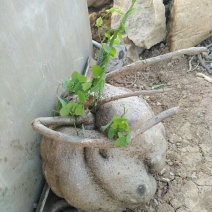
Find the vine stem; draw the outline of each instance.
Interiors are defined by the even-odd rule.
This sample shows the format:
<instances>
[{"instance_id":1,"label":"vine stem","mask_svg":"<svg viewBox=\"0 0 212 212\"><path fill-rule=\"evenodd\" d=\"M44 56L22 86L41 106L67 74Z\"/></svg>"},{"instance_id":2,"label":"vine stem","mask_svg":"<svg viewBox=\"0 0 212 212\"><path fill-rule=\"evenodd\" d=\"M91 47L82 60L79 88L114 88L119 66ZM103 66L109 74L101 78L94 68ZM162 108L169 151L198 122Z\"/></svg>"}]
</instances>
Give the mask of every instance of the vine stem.
<instances>
[{"instance_id":1,"label":"vine stem","mask_svg":"<svg viewBox=\"0 0 212 212\"><path fill-rule=\"evenodd\" d=\"M147 95L152 95L160 93L167 92L173 90L172 88L168 88L168 89L151 90L145 90L133 92L123 94L110 97L100 100L97 105L97 108L103 105L104 104L108 103L112 101L118 100L123 98L134 97L132 96Z\"/></svg>"},{"instance_id":2,"label":"vine stem","mask_svg":"<svg viewBox=\"0 0 212 212\"><path fill-rule=\"evenodd\" d=\"M116 146L114 142L106 137L98 139L89 139L81 138L76 136L72 136L59 132L53 130L53 129L47 127L54 126L70 125L73 126L74 124L74 120L70 120L70 118L56 117L42 117L35 119L32 123L32 128L38 133L44 136L44 137L63 142L69 142L75 147L79 147L83 148L86 147L103 149L112 148L121 148L117 146ZM134 139L138 136L157 124L167 118L177 113L179 109L179 107L175 107L164 111L150 119L148 121L141 125L141 127L132 135L132 139ZM81 117L80 117L75 120L77 125L84 124L93 124L94 122L94 117L90 112L85 118Z\"/></svg>"},{"instance_id":3,"label":"vine stem","mask_svg":"<svg viewBox=\"0 0 212 212\"><path fill-rule=\"evenodd\" d=\"M155 57L149 58L145 60L135 62L126 66L124 66L118 70L116 70L107 74L106 75L106 80L107 82L114 78L131 74L136 73L147 67L156 63L176 57L186 54L192 55L207 51L207 48L205 47L190 47L192 48L183 49L172 52L170 52L166 54Z\"/></svg>"},{"instance_id":4,"label":"vine stem","mask_svg":"<svg viewBox=\"0 0 212 212\"><path fill-rule=\"evenodd\" d=\"M132 134L131 139L137 139L135 138L149 129L156 125L165 119L175 114L179 111L179 107L174 107L172 108L171 108L162 112L155 116L150 119L143 124L137 129L139 130L133 130L135 131L131 132ZM136 122L135 124L130 128L135 128Z\"/></svg>"},{"instance_id":5,"label":"vine stem","mask_svg":"<svg viewBox=\"0 0 212 212\"><path fill-rule=\"evenodd\" d=\"M85 148L83 147L104 148L117 148L117 146L110 140L105 136L104 138L98 139L87 139L76 136L71 136L54 130L48 127L68 126L66 125L73 126L75 121L76 125L85 124L85 125L94 123L94 118L93 114L89 113L85 118L81 117L79 117L75 120L71 120L70 118L58 117L41 117L34 120L31 125L34 131L42 135L46 138L52 139L58 141L71 143L74 147L78 147Z\"/></svg>"}]
</instances>

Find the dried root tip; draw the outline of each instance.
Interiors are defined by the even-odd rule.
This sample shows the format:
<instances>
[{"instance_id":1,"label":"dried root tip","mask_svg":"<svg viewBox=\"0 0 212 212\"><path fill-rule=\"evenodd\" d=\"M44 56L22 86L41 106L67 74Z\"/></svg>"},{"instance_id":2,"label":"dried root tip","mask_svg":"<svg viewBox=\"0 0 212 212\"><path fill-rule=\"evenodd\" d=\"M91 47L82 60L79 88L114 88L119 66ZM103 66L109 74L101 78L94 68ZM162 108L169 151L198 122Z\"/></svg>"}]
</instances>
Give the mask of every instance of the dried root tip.
<instances>
[{"instance_id":1,"label":"dried root tip","mask_svg":"<svg viewBox=\"0 0 212 212\"><path fill-rule=\"evenodd\" d=\"M134 131L135 132L133 136L132 134L132 139L137 137L139 135L143 133L160 122L169 117L175 114L179 111L179 107L175 107L171 108L162 112L150 119L142 125L141 126L136 132Z\"/></svg>"},{"instance_id":2,"label":"dried root tip","mask_svg":"<svg viewBox=\"0 0 212 212\"><path fill-rule=\"evenodd\" d=\"M74 121L69 118L57 117L42 117L36 119L32 122L32 126L33 130L47 138L49 138L58 141L64 142L68 142L72 143L73 146L78 147L83 147L104 148L117 148L117 146L110 140L105 137L106 138L98 139L89 139L81 138L76 136L72 136L59 132L53 130L53 129L47 127L51 126L55 126L53 127L67 125L73 126L74 125ZM75 120L76 124L76 125L85 124L85 125L94 123L94 119L93 114L89 113L86 118L80 117Z\"/></svg>"}]
</instances>

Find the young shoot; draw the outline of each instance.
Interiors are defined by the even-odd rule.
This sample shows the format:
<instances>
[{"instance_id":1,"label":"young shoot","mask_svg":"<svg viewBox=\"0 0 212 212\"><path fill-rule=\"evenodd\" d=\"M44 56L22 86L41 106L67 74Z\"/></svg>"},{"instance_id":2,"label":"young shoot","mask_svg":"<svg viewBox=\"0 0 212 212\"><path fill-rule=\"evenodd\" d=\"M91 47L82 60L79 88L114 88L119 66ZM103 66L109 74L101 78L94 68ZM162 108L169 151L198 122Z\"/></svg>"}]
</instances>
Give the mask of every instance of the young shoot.
<instances>
[{"instance_id":1,"label":"young shoot","mask_svg":"<svg viewBox=\"0 0 212 212\"><path fill-rule=\"evenodd\" d=\"M116 54L116 50L115 46L122 41L122 33L126 32L125 24L130 14L135 11L134 5L137 0L132 0L132 3L128 11L124 14L120 9L116 8L107 9L107 13L112 13L116 12L123 17L118 28L116 29L111 29L103 25L104 23L103 17L98 18L96 21L96 25L98 28L98 33L100 30L100 28L105 28L107 31L102 39L99 33L101 43L101 46L103 50L102 57L100 63L97 65L92 66L93 79L89 80L88 81L87 77L77 72L73 72L70 79L65 79L61 86L73 97L74 101L68 101L66 98L58 97L58 102L57 109L54 111L61 116L68 116L73 118L76 116L86 116L86 110L95 111L95 107L101 99L105 83L106 77L106 73L108 65L110 58L114 58ZM128 120L123 115L120 117L114 116L111 122L109 131L108 136L110 138L116 139L115 143L119 146L127 146L130 140L130 130L128 124ZM107 43L103 42L107 41Z\"/></svg>"}]
</instances>

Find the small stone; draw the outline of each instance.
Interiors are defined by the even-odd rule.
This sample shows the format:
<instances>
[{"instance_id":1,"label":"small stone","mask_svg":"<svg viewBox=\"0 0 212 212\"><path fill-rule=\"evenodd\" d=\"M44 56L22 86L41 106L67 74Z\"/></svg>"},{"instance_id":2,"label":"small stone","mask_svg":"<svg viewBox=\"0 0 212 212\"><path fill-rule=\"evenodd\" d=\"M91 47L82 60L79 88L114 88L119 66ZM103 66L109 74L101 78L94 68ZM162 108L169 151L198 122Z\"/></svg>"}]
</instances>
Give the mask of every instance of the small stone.
<instances>
[{"instance_id":1,"label":"small stone","mask_svg":"<svg viewBox=\"0 0 212 212\"><path fill-rule=\"evenodd\" d=\"M156 103L158 107L159 106L163 105L159 102Z\"/></svg>"},{"instance_id":2,"label":"small stone","mask_svg":"<svg viewBox=\"0 0 212 212\"><path fill-rule=\"evenodd\" d=\"M177 87L179 89L181 89L182 88L180 84L178 84Z\"/></svg>"},{"instance_id":3,"label":"small stone","mask_svg":"<svg viewBox=\"0 0 212 212\"><path fill-rule=\"evenodd\" d=\"M161 43L160 46L160 48L164 48L165 47L164 43Z\"/></svg>"},{"instance_id":4,"label":"small stone","mask_svg":"<svg viewBox=\"0 0 212 212\"><path fill-rule=\"evenodd\" d=\"M171 205L175 208L175 210L181 207L182 205L182 204L179 200L175 199L173 199L170 201Z\"/></svg>"},{"instance_id":5,"label":"small stone","mask_svg":"<svg viewBox=\"0 0 212 212\"><path fill-rule=\"evenodd\" d=\"M171 161L168 163L171 167L173 164L173 162Z\"/></svg>"},{"instance_id":6,"label":"small stone","mask_svg":"<svg viewBox=\"0 0 212 212\"><path fill-rule=\"evenodd\" d=\"M196 172L193 172L191 176L192 180L197 179Z\"/></svg>"},{"instance_id":7,"label":"small stone","mask_svg":"<svg viewBox=\"0 0 212 212\"><path fill-rule=\"evenodd\" d=\"M158 205L159 204L157 200L155 198L154 201L155 205Z\"/></svg>"},{"instance_id":8,"label":"small stone","mask_svg":"<svg viewBox=\"0 0 212 212\"><path fill-rule=\"evenodd\" d=\"M145 1L141 0L137 0L135 8L144 7L146 12L138 12L128 18L126 25L127 29L127 35L128 39L132 41L136 46L148 49L156 44L160 42L164 39L166 35L165 12L165 8L162 1L158 0L156 1L151 0ZM114 0L114 7L120 8L121 10L126 12L132 2L128 0ZM113 30L118 27L121 21L122 17L117 13L113 13L112 15L111 26Z\"/></svg>"},{"instance_id":9,"label":"small stone","mask_svg":"<svg viewBox=\"0 0 212 212\"><path fill-rule=\"evenodd\" d=\"M172 63L170 61L167 65L168 67L172 67Z\"/></svg>"},{"instance_id":10,"label":"small stone","mask_svg":"<svg viewBox=\"0 0 212 212\"><path fill-rule=\"evenodd\" d=\"M167 171L165 170L167 169L163 168L160 173L160 175L162 175Z\"/></svg>"},{"instance_id":11,"label":"small stone","mask_svg":"<svg viewBox=\"0 0 212 212\"><path fill-rule=\"evenodd\" d=\"M176 144L177 148L180 148L181 147L181 143L177 142Z\"/></svg>"},{"instance_id":12,"label":"small stone","mask_svg":"<svg viewBox=\"0 0 212 212\"><path fill-rule=\"evenodd\" d=\"M170 182L170 179L166 178L161 178L161 181L164 182Z\"/></svg>"},{"instance_id":13,"label":"small stone","mask_svg":"<svg viewBox=\"0 0 212 212\"><path fill-rule=\"evenodd\" d=\"M188 96L185 94L181 97L184 99Z\"/></svg>"},{"instance_id":14,"label":"small stone","mask_svg":"<svg viewBox=\"0 0 212 212\"><path fill-rule=\"evenodd\" d=\"M170 172L170 175L174 176L174 173L172 172Z\"/></svg>"}]
</instances>

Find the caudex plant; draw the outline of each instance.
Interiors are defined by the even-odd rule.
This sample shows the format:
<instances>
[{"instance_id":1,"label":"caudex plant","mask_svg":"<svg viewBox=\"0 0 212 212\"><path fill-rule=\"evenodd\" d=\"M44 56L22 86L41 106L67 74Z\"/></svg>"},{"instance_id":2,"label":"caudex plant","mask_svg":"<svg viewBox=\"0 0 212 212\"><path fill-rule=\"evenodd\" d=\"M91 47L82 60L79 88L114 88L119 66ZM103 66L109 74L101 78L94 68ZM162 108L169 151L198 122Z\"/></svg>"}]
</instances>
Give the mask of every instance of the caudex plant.
<instances>
[{"instance_id":1,"label":"caudex plant","mask_svg":"<svg viewBox=\"0 0 212 212\"><path fill-rule=\"evenodd\" d=\"M58 104L57 108L55 112L61 116L70 116L72 119L76 116L86 116L87 112L90 111L95 112L101 104L102 94L104 88L106 77L106 72L110 58L114 58L116 54L116 49L114 46L119 44L122 40L122 33L124 33L126 29L125 26L126 21L130 14L135 11L134 5L137 0L132 0L132 3L128 11L124 14L120 9L116 8L112 8L105 11L108 13L112 13L117 12L123 16L122 20L118 28L113 30L103 25L103 18L101 17L96 20L96 25L99 33L101 27L107 29L107 31L102 39L98 32L100 39L101 43L101 47L103 51L101 61L99 65L93 65L92 70L93 78L88 81L87 77L77 72L73 72L70 79L66 79L62 84L62 86L71 96L76 97L74 101L68 101L67 99L58 96ZM115 144L118 146L127 146L130 141L130 131L128 121L124 116L126 112L125 108L122 117L114 116L112 119L106 126L102 126L102 132L109 128L108 133L108 137L111 139L115 139Z\"/></svg>"},{"instance_id":2,"label":"caudex plant","mask_svg":"<svg viewBox=\"0 0 212 212\"><path fill-rule=\"evenodd\" d=\"M58 99L58 105L55 112L60 116L56 117L41 117L34 120L31 127L38 133L43 135L40 151L43 164L43 172L48 184L55 194L65 199L70 204L84 211L109 211L114 212L121 211L125 208L134 208L141 204L148 203L153 197L155 193L157 184L151 173L158 173L165 163L165 159L167 144L163 125L158 123L173 115L178 111L178 107L174 107L155 115L144 99L137 96L144 95L154 95L158 93L170 91L170 89L148 90L144 90L133 92L128 89L117 87L109 84L110 79L116 80L117 77L134 74L148 66L184 54L197 54L207 50L207 48L198 47L180 50L144 60L138 61L106 74L107 67L110 59L114 57L116 52L115 47L122 39L121 35L125 30L125 24L128 17L134 10L135 0L132 0L132 4L128 11L124 14L119 10L113 8L107 11L108 13L117 12L121 13L123 17L121 22L118 28L114 30L107 28L105 35L101 40L101 46L103 50L101 62L96 65L92 66L92 71L93 77L89 78L77 72L73 73L70 79L66 79L61 86L66 90ZM99 18L96 22L97 27L103 27L103 19ZM108 138L100 132L101 131L107 134ZM80 128L82 126L82 132L77 132ZM130 143L127 149L119 147L125 147ZM96 126L93 128L94 122Z\"/></svg>"},{"instance_id":3,"label":"caudex plant","mask_svg":"<svg viewBox=\"0 0 212 212\"><path fill-rule=\"evenodd\" d=\"M125 24L129 15L135 11L134 5L137 0L132 0L131 6L125 14L119 9L115 8L108 9L106 13L112 13L117 12L123 16L119 26L117 29L111 29L103 25L103 18L101 17L96 20L96 25L99 29L103 28L108 29L104 36L104 37L100 39L101 43L101 47L103 51L102 55L102 59L99 65L92 65L92 71L93 77L90 79L83 75L77 72L73 72L70 79L65 79L62 85L68 95L64 96L65 95L58 96L58 103L55 114L65 117L69 117L69 120L66 119L64 123L77 126L82 125L82 129L85 129L82 123L86 123L86 117L95 116L101 106L112 101L113 101L134 96L145 95L153 95L158 93L170 91L172 89L147 90L143 90L135 92L128 92L121 94L104 98L102 96L106 82L110 81L111 79L115 80L117 76L121 75L123 77L126 75L136 73L149 65L153 65L161 61L167 60L185 54L198 54L207 50L207 48L201 47L195 47L179 50L155 57L133 63L117 70L106 74L107 69L110 58L114 58L116 54L116 50L115 46L122 41L122 33L126 32ZM107 121L105 126L98 127L101 131L107 133L108 138L116 140L115 141L116 146L122 146L126 147L133 138L149 129L165 119L166 118L175 114L179 108L175 107L167 110L151 118L140 126L136 133L132 132L131 127L129 127L128 119L125 117L127 110L123 104L118 107L123 107L124 109L123 115L119 116L114 115L110 121ZM62 121L54 119L49 119L37 118L32 124L34 130L39 133L50 138L59 138L65 141L67 140L67 136L59 134L43 125L54 125L56 124L61 125ZM94 141L89 146L103 147L104 145ZM111 143L105 142L105 147L110 148L108 147L115 146ZM87 145L81 139L81 145ZM69 139L73 141L74 137ZM89 121L93 123L95 121Z\"/></svg>"}]
</instances>

